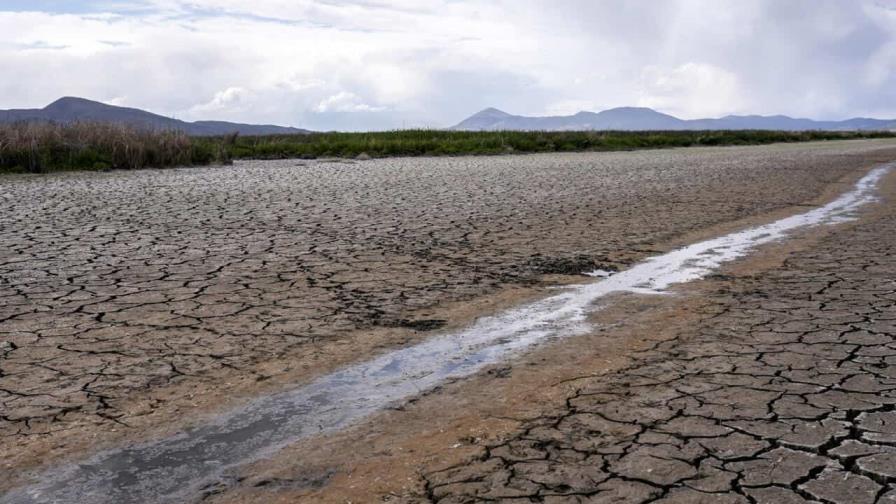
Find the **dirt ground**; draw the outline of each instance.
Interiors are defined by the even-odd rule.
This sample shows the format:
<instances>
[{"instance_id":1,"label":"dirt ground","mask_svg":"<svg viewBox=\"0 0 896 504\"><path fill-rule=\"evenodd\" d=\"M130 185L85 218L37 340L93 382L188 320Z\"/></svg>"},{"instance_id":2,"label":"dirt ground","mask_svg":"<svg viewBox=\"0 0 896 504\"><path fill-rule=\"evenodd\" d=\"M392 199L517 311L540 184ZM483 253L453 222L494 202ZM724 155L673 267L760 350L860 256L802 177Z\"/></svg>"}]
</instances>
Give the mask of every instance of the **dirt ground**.
<instances>
[{"instance_id":1,"label":"dirt ground","mask_svg":"<svg viewBox=\"0 0 896 504\"><path fill-rule=\"evenodd\" d=\"M805 248L780 255L783 262L766 270L743 270L716 283L714 291L703 296L698 322L638 354L624 369L603 377L579 379L562 406L531 420L501 442L485 445L474 462L423 472L425 501L455 503L497 498L522 502L641 502L784 503L817 502L861 504L896 502L896 204L896 176L891 175L886 190L886 201L857 224L843 227Z\"/></svg>"},{"instance_id":2,"label":"dirt ground","mask_svg":"<svg viewBox=\"0 0 896 504\"><path fill-rule=\"evenodd\" d=\"M471 378L452 383L347 431L290 447L273 458L244 468L239 476L207 492L208 503L338 502L469 503L475 502L616 503L896 503L896 197L896 173L890 173L882 188L885 200L864 212L858 221L810 231L784 243L772 245L706 279L678 288L675 297L622 296L595 316L596 334L552 344Z\"/></svg>"},{"instance_id":3,"label":"dirt ground","mask_svg":"<svg viewBox=\"0 0 896 504\"><path fill-rule=\"evenodd\" d=\"M839 189L875 163L896 159L896 145L890 140L728 148L581 154L298 163L294 161L244 163L224 168L0 178L0 196L7 211L0 218L0 457L3 485L15 482L23 470L109 444L178 428L214 410L426 336L426 331L462 326L477 316L542 294L544 286L595 267L618 268L694 236L748 219L789 211ZM439 470L409 472L406 497L462 500L485 493ZM256 480L259 489L298 491L347 477L345 466L324 460L307 476ZM490 481L502 469L478 435L458 440L453 431L429 443L433 447L453 446L459 462L474 450L483 464L468 466ZM628 339L604 337L595 341L611 370L647 337L633 333ZM483 416L481 433L512 431L545 418L543 411L530 411L527 422ZM498 399L522 412L548 404L510 393ZM676 320L688 320L681 308L640 301L654 313L672 309ZM544 360L532 366L544 380L558 364ZM637 438L634 425L618 420L618 428ZM507 380L505 371L495 370L492 380Z\"/></svg>"}]
</instances>

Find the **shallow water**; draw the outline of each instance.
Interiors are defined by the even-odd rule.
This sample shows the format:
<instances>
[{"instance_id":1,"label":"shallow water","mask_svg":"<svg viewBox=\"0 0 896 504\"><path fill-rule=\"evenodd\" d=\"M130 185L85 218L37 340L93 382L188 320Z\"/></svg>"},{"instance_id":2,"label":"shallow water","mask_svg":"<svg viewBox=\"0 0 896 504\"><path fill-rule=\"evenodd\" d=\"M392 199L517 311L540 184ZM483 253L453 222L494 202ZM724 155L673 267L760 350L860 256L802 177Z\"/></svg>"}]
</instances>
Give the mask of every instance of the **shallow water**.
<instances>
[{"instance_id":1,"label":"shallow water","mask_svg":"<svg viewBox=\"0 0 896 504\"><path fill-rule=\"evenodd\" d=\"M214 421L167 438L121 449L102 452L80 463L55 468L34 476L38 483L0 497L1 503L67 503L184 502L201 493L202 488L215 483L231 468L266 457L286 445L318 433L341 429L368 415L436 386L447 379L469 375L489 364L499 362L536 343L584 333L591 329L586 322L588 314L599 308L598 300L613 292L663 293L669 286L701 278L727 262L742 256L758 245L778 240L794 230L851 219L857 209L874 200L875 186L891 166L887 164L870 172L850 191L825 206L768 224L698 243L657 256L611 276L596 271L594 282L562 289L560 293L479 320L466 330L437 336L419 344L392 352L321 377L306 386L254 400L245 406L217 417Z\"/></svg>"}]
</instances>

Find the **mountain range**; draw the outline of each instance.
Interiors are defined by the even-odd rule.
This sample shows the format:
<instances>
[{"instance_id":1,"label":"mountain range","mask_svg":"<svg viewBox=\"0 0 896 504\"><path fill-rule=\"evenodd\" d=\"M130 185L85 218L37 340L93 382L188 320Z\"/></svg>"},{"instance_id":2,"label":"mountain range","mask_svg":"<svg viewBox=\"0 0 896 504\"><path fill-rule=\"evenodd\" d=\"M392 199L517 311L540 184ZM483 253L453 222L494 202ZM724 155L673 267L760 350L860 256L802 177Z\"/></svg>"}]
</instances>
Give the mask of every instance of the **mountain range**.
<instances>
[{"instance_id":1,"label":"mountain range","mask_svg":"<svg viewBox=\"0 0 896 504\"><path fill-rule=\"evenodd\" d=\"M310 132L303 129L271 125L258 125L235 123L220 121L204 121L188 122L151 113L140 109L121 107L76 97L64 97L41 109L22 109L0 110L0 123L25 122L48 122L61 123L84 122L106 122L124 124L144 129L159 130L178 130L194 136L202 136L225 135L235 133L243 135L298 134Z\"/></svg>"},{"instance_id":2,"label":"mountain range","mask_svg":"<svg viewBox=\"0 0 896 504\"><path fill-rule=\"evenodd\" d=\"M821 121L777 115L771 116L749 115L730 115L719 118L685 120L647 108L639 107L620 107L597 112L582 111L570 116L542 116L538 117L513 115L494 108L487 108L464 120L450 129L457 130L480 131L511 130L702 130L779 130L792 131L815 130L896 130L896 119L885 120L868 118L855 118L839 121Z\"/></svg>"},{"instance_id":3,"label":"mountain range","mask_svg":"<svg viewBox=\"0 0 896 504\"><path fill-rule=\"evenodd\" d=\"M777 130L793 131L816 130L850 131L859 130L896 130L896 119L855 118L839 121L822 121L784 116L736 115L714 118L685 120L644 107L620 107L597 112L582 111L569 116L529 116L513 115L494 108L486 108L449 129L475 131L518 130L526 131L553 130ZM86 122L106 122L117 123L153 130L178 130L194 136L209 136L236 133L243 135L299 134L311 133L305 129L273 125L258 125L216 121L204 121L188 122L133 108L121 107L77 97L63 97L41 109L22 109L0 110L0 123L41 121L59 123Z\"/></svg>"}]
</instances>

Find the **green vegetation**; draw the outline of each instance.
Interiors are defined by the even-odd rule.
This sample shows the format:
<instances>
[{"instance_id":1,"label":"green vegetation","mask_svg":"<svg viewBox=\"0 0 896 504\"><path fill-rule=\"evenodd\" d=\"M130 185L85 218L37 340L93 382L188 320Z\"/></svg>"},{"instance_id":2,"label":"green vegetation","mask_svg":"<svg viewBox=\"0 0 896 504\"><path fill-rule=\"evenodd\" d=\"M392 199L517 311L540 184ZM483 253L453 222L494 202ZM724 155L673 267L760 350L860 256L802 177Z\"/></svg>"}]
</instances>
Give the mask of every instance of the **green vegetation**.
<instances>
[{"instance_id":1,"label":"green vegetation","mask_svg":"<svg viewBox=\"0 0 896 504\"><path fill-rule=\"evenodd\" d=\"M697 146L742 145L846 139L896 137L894 132L835 132L723 131L668 131L656 132L587 131L531 132L510 131L480 132L433 130L405 130L399 131L364 133L319 133L300 135L237 138L230 150L234 158L341 157L354 157L365 154L371 157L486 154L621 150Z\"/></svg>"},{"instance_id":2,"label":"green vegetation","mask_svg":"<svg viewBox=\"0 0 896 504\"><path fill-rule=\"evenodd\" d=\"M478 132L434 130L411 130L365 133L330 133L253 137L191 137L175 132L147 132L116 125L83 123L70 125L35 124L0 125L0 172L42 172L64 170L128 169L229 163L231 159L248 158L276 159L283 158L425 156L584 151L603 151L698 146L749 145L788 142L896 137L894 132L856 132L704 131L623 132L615 131L525 132L512 131Z\"/></svg>"}]
</instances>

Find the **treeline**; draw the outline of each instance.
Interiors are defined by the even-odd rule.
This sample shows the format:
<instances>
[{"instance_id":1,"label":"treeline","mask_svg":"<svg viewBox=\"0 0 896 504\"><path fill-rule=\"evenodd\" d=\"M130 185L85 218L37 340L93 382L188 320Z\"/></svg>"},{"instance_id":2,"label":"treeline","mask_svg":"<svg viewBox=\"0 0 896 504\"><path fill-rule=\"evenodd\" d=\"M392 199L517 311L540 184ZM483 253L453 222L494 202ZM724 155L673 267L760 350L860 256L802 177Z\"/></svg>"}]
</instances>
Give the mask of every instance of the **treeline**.
<instances>
[{"instance_id":1,"label":"treeline","mask_svg":"<svg viewBox=\"0 0 896 504\"><path fill-rule=\"evenodd\" d=\"M435 130L410 130L358 133L318 133L294 135L249 137L190 137L180 132L139 130L120 125L97 123L81 123L66 125L39 123L0 125L0 171L36 173L65 170L97 170L223 164L242 158L280 159L285 158L427 156L447 156L454 155L623 150L699 146L752 145L773 143L896 137L896 133L863 131L851 132L812 131L798 132L770 131L658 131L644 132L603 131L526 132L514 131L478 132Z\"/></svg>"}]
</instances>

